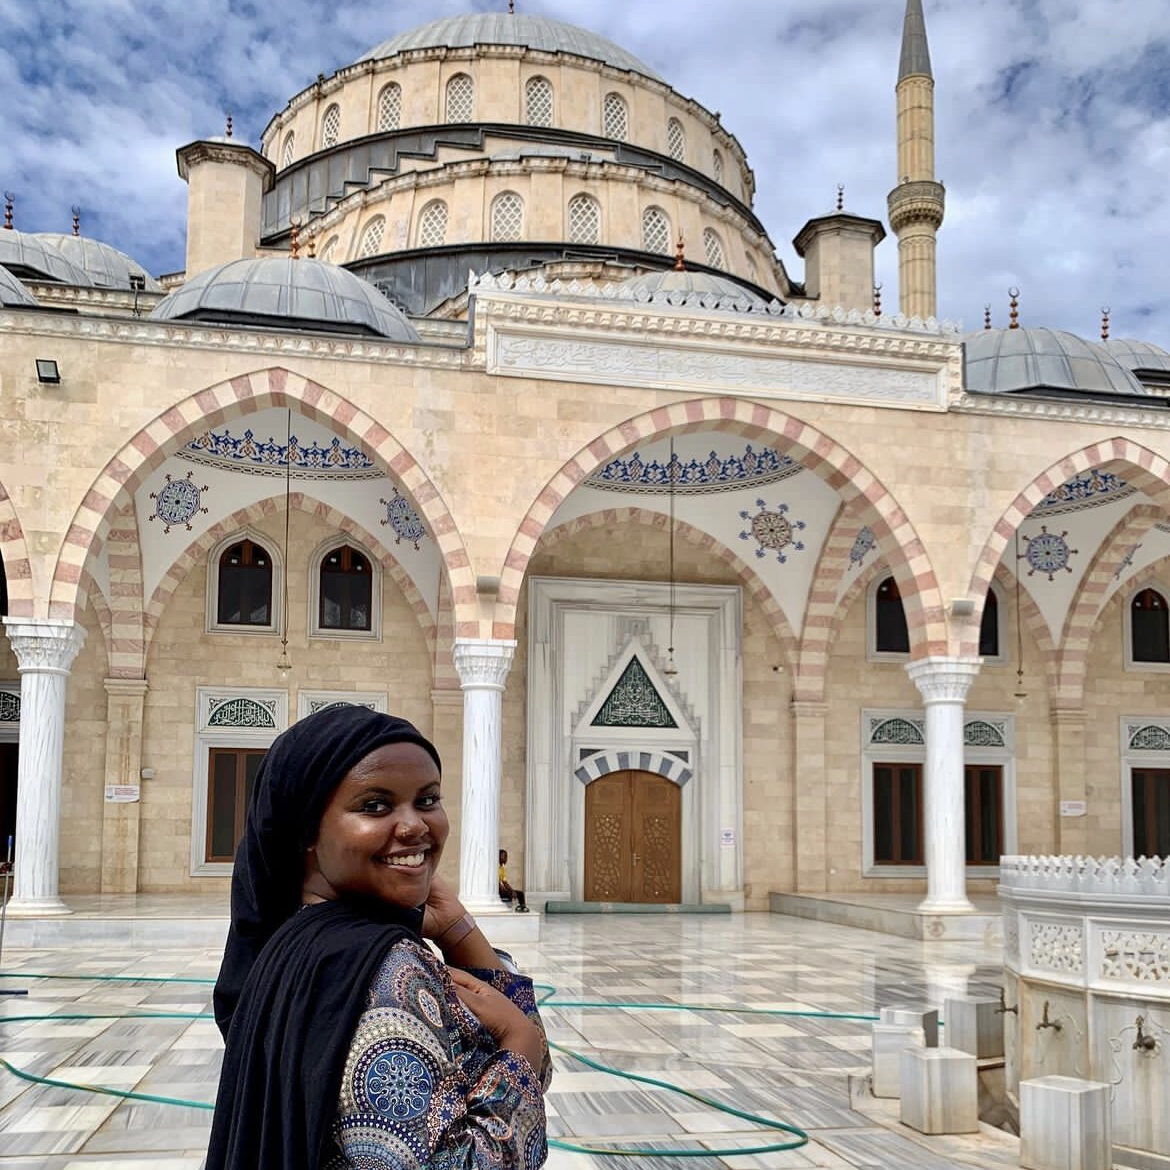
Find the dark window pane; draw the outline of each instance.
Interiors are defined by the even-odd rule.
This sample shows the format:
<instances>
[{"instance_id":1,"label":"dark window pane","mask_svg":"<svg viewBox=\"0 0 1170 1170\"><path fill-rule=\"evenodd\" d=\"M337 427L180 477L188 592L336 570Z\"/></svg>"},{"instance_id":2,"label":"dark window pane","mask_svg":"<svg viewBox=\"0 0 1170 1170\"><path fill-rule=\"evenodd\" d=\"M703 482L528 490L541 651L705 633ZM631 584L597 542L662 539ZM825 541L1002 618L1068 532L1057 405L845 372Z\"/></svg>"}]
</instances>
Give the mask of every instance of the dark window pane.
<instances>
[{"instance_id":1,"label":"dark window pane","mask_svg":"<svg viewBox=\"0 0 1170 1170\"><path fill-rule=\"evenodd\" d=\"M1131 608L1132 658L1134 662L1170 662L1170 615L1165 598L1156 590L1144 589L1135 596Z\"/></svg>"},{"instance_id":2,"label":"dark window pane","mask_svg":"<svg viewBox=\"0 0 1170 1170\"><path fill-rule=\"evenodd\" d=\"M999 653L999 638L998 601L994 591L989 590L985 602L980 628L979 655L989 657L996 657Z\"/></svg>"},{"instance_id":3,"label":"dark window pane","mask_svg":"<svg viewBox=\"0 0 1170 1170\"><path fill-rule=\"evenodd\" d=\"M910 648L908 629L899 589L891 576L882 581L877 590L875 601L876 634L875 649L879 652L908 653Z\"/></svg>"},{"instance_id":4,"label":"dark window pane","mask_svg":"<svg viewBox=\"0 0 1170 1170\"><path fill-rule=\"evenodd\" d=\"M1170 769L1134 769L1131 776L1133 827L1133 854L1139 856L1170 857Z\"/></svg>"},{"instance_id":5,"label":"dark window pane","mask_svg":"<svg viewBox=\"0 0 1170 1170\"><path fill-rule=\"evenodd\" d=\"M874 794L873 807L874 829L874 858L876 863L890 863L894 861L892 782L892 769L886 766L874 765Z\"/></svg>"},{"instance_id":6,"label":"dark window pane","mask_svg":"<svg viewBox=\"0 0 1170 1170\"><path fill-rule=\"evenodd\" d=\"M210 837L208 855L208 860L228 860L233 856L237 839L236 822L236 754L229 751L213 751L211 760L212 768L209 809Z\"/></svg>"},{"instance_id":7,"label":"dark window pane","mask_svg":"<svg viewBox=\"0 0 1170 1170\"><path fill-rule=\"evenodd\" d=\"M920 861L918 845L919 827L919 800L918 769L904 767L899 769L900 791L900 823L899 860L904 863L915 863Z\"/></svg>"},{"instance_id":8,"label":"dark window pane","mask_svg":"<svg viewBox=\"0 0 1170 1170\"><path fill-rule=\"evenodd\" d=\"M271 621L272 571L270 558L264 548L246 540L228 548L220 557L217 606L217 623L223 625L269 625Z\"/></svg>"},{"instance_id":9,"label":"dark window pane","mask_svg":"<svg viewBox=\"0 0 1170 1170\"><path fill-rule=\"evenodd\" d=\"M873 769L873 823L875 864L921 864L921 766L916 764L874 764Z\"/></svg>"},{"instance_id":10,"label":"dark window pane","mask_svg":"<svg viewBox=\"0 0 1170 1170\"><path fill-rule=\"evenodd\" d=\"M320 588L319 625L324 629L368 630L372 628L372 571L368 560L356 550L345 546L328 554L321 563Z\"/></svg>"},{"instance_id":11,"label":"dark window pane","mask_svg":"<svg viewBox=\"0 0 1170 1170\"><path fill-rule=\"evenodd\" d=\"M971 865L998 865L1002 851L1002 766L968 766L964 769L965 789L965 818L966 862Z\"/></svg>"}]
</instances>

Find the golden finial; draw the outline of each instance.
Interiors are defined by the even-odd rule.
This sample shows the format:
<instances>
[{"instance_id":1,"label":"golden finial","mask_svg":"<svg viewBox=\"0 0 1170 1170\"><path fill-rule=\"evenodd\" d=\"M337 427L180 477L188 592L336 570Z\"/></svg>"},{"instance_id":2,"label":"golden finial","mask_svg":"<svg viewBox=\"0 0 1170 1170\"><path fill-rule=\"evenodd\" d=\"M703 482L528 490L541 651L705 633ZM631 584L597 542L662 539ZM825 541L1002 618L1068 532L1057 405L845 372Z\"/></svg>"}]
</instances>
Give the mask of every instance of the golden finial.
<instances>
[{"instance_id":1,"label":"golden finial","mask_svg":"<svg viewBox=\"0 0 1170 1170\"><path fill-rule=\"evenodd\" d=\"M508 5L508 15L515 15L515 0L509 0Z\"/></svg>"},{"instance_id":2,"label":"golden finial","mask_svg":"<svg viewBox=\"0 0 1170 1170\"><path fill-rule=\"evenodd\" d=\"M13 193L6 191L4 193L5 206L4 215L4 229L13 230L13 213L15 197Z\"/></svg>"},{"instance_id":3,"label":"golden finial","mask_svg":"<svg viewBox=\"0 0 1170 1170\"><path fill-rule=\"evenodd\" d=\"M71 209L72 217L72 235L76 237L80 236L80 214L81 210L78 205L73 205Z\"/></svg>"},{"instance_id":4,"label":"golden finial","mask_svg":"<svg viewBox=\"0 0 1170 1170\"><path fill-rule=\"evenodd\" d=\"M680 230L676 248L676 257L674 267L674 271L685 271L685 243L683 234Z\"/></svg>"},{"instance_id":5,"label":"golden finial","mask_svg":"<svg viewBox=\"0 0 1170 1170\"><path fill-rule=\"evenodd\" d=\"M290 247L291 259L295 260L299 258L299 243L300 223L299 219L295 218L290 220Z\"/></svg>"},{"instance_id":6,"label":"golden finial","mask_svg":"<svg viewBox=\"0 0 1170 1170\"><path fill-rule=\"evenodd\" d=\"M844 200L844 184L838 182L836 189L836 212L843 212Z\"/></svg>"},{"instance_id":7,"label":"golden finial","mask_svg":"<svg viewBox=\"0 0 1170 1170\"><path fill-rule=\"evenodd\" d=\"M1010 318L1009 329L1019 329L1019 316L1018 309L1020 290L1014 286L1009 289L1010 305Z\"/></svg>"},{"instance_id":8,"label":"golden finial","mask_svg":"<svg viewBox=\"0 0 1170 1170\"><path fill-rule=\"evenodd\" d=\"M988 302L984 308L984 330L991 330L992 324L991 306Z\"/></svg>"},{"instance_id":9,"label":"golden finial","mask_svg":"<svg viewBox=\"0 0 1170 1170\"><path fill-rule=\"evenodd\" d=\"M309 236L307 247L307 254L309 258L316 258L316 235Z\"/></svg>"},{"instance_id":10,"label":"golden finial","mask_svg":"<svg viewBox=\"0 0 1170 1170\"><path fill-rule=\"evenodd\" d=\"M225 137L229 139L233 137L233 118L230 112L226 114Z\"/></svg>"},{"instance_id":11,"label":"golden finial","mask_svg":"<svg viewBox=\"0 0 1170 1170\"><path fill-rule=\"evenodd\" d=\"M1109 331L1111 307L1102 307L1101 336L1102 341L1108 340L1109 336Z\"/></svg>"},{"instance_id":12,"label":"golden finial","mask_svg":"<svg viewBox=\"0 0 1170 1170\"><path fill-rule=\"evenodd\" d=\"M876 317L880 318L882 314L882 302L881 298L882 282L877 282L873 287L873 310Z\"/></svg>"}]
</instances>

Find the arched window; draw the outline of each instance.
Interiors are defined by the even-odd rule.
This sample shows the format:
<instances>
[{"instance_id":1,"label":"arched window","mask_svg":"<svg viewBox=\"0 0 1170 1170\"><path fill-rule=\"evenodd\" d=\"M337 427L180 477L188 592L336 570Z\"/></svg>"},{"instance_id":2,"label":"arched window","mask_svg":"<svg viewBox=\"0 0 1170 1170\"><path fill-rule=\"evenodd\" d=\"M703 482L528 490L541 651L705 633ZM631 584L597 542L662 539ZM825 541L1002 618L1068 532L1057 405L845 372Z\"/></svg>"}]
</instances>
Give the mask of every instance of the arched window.
<instances>
[{"instance_id":1,"label":"arched window","mask_svg":"<svg viewBox=\"0 0 1170 1170\"><path fill-rule=\"evenodd\" d=\"M603 106L603 132L606 137L620 141L625 141L628 133L628 110L625 100L618 94L613 91L605 95Z\"/></svg>"},{"instance_id":2,"label":"arched window","mask_svg":"<svg viewBox=\"0 0 1170 1170\"><path fill-rule=\"evenodd\" d=\"M899 588L893 577L886 577L878 586L874 596L875 637L874 648L877 653L908 653L910 649L908 628Z\"/></svg>"},{"instance_id":3,"label":"arched window","mask_svg":"<svg viewBox=\"0 0 1170 1170\"><path fill-rule=\"evenodd\" d=\"M684 161L686 144L685 133L681 122L677 118L671 117L667 125L667 150L670 157L678 161Z\"/></svg>"},{"instance_id":4,"label":"arched window","mask_svg":"<svg viewBox=\"0 0 1170 1170\"><path fill-rule=\"evenodd\" d=\"M364 257L375 255L379 252L385 229L385 217L377 216L367 224L362 234L358 250L358 257Z\"/></svg>"},{"instance_id":5,"label":"arched window","mask_svg":"<svg viewBox=\"0 0 1170 1170\"><path fill-rule=\"evenodd\" d=\"M490 212L490 236L492 240L510 241L521 240L523 232L524 205L521 197L514 192L507 191L499 194L492 201Z\"/></svg>"},{"instance_id":6,"label":"arched window","mask_svg":"<svg viewBox=\"0 0 1170 1170\"><path fill-rule=\"evenodd\" d=\"M326 110L322 119L321 143L323 149L335 146L339 140L340 134L340 107L336 104L332 104Z\"/></svg>"},{"instance_id":7,"label":"arched window","mask_svg":"<svg viewBox=\"0 0 1170 1170\"><path fill-rule=\"evenodd\" d=\"M664 211L656 206L650 206L644 210L642 218L642 227L643 247L646 251L666 254L670 252L671 236L671 227L669 219Z\"/></svg>"},{"instance_id":8,"label":"arched window","mask_svg":"<svg viewBox=\"0 0 1170 1170\"><path fill-rule=\"evenodd\" d=\"M746 261L750 280L757 285L759 284L759 274L758 267L752 255L747 252Z\"/></svg>"},{"instance_id":9,"label":"arched window","mask_svg":"<svg viewBox=\"0 0 1170 1170\"><path fill-rule=\"evenodd\" d=\"M986 598L980 625L979 654L984 657L996 658L1000 656L999 639L999 607L997 595L994 589L989 589Z\"/></svg>"},{"instance_id":10,"label":"arched window","mask_svg":"<svg viewBox=\"0 0 1170 1170\"><path fill-rule=\"evenodd\" d=\"M450 77L446 89L446 122L451 123L468 122L472 120L474 104L474 85L471 77L463 72Z\"/></svg>"},{"instance_id":11,"label":"arched window","mask_svg":"<svg viewBox=\"0 0 1170 1170\"><path fill-rule=\"evenodd\" d=\"M262 546L247 538L228 547L219 557L216 610L216 624L222 626L269 626L273 625L272 602L273 572L271 555Z\"/></svg>"},{"instance_id":12,"label":"arched window","mask_svg":"<svg viewBox=\"0 0 1170 1170\"><path fill-rule=\"evenodd\" d=\"M281 154L281 168L286 168L293 162L295 149L295 137L294 133L290 131L285 137Z\"/></svg>"},{"instance_id":13,"label":"arched window","mask_svg":"<svg viewBox=\"0 0 1170 1170\"><path fill-rule=\"evenodd\" d=\"M402 91L400 85L395 82L390 82L382 88L378 96L377 113L377 129L382 132L398 130L400 124Z\"/></svg>"},{"instance_id":14,"label":"arched window","mask_svg":"<svg viewBox=\"0 0 1170 1170\"><path fill-rule=\"evenodd\" d=\"M717 183L722 184L723 180L723 159L720 151L716 149L713 153L712 161L713 177Z\"/></svg>"},{"instance_id":15,"label":"arched window","mask_svg":"<svg viewBox=\"0 0 1170 1170\"><path fill-rule=\"evenodd\" d=\"M582 244L600 244L601 207L597 200L589 194L581 193L576 195L569 201L568 216L569 238L571 242Z\"/></svg>"},{"instance_id":16,"label":"arched window","mask_svg":"<svg viewBox=\"0 0 1170 1170\"><path fill-rule=\"evenodd\" d=\"M1136 594L1131 603L1131 655L1133 663L1170 663L1170 614L1165 597L1155 589L1146 588Z\"/></svg>"},{"instance_id":17,"label":"arched window","mask_svg":"<svg viewBox=\"0 0 1170 1170\"><path fill-rule=\"evenodd\" d=\"M541 76L534 76L527 81L525 89L526 106L525 119L527 124L544 127L551 126L553 119L553 90L548 80Z\"/></svg>"},{"instance_id":18,"label":"arched window","mask_svg":"<svg viewBox=\"0 0 1170 1170\"><path fill-rule=\"evenodd\" d=\"M436 247L444 244L447 226L448 212L446 203L441 200L433 200L424 207L419 217L417 236L417 247Z\"/></svg>"},{"instance_id":19,"label":"arched window","mask_svg":"<svg viewBox=\"0 0 1170 1170\"><path fill-rule=\"evenodd\" d=\"M335 263L334 257L339 241L339 237L335 235L326 242L318 256L318 259L326 263Z\"/></svg>"},{"instance_id":20,"label":"arched window","mask_svg":"<svg viewBox=\"0 0 1170 1170\"><path fill-rule=\"evenodd\" d=\"M722 243L717 233L713 229L704 229L703 236L704 251L708 264L713 267L720 268L725 268L725 258Z\"/></svg>"},{"instance_id":21,"label":"arched window","mask_svg":"<svg viewBox=\"0 0 1170 1170\"><path fill-rule=\"evenodd\" d=\"M321 562L319 590L318 625L321 630L370 631L372 627L373 589L373 573L369 560L358 550L348 545L344 545L327 553Z\"/></svg>"}]
</instances>

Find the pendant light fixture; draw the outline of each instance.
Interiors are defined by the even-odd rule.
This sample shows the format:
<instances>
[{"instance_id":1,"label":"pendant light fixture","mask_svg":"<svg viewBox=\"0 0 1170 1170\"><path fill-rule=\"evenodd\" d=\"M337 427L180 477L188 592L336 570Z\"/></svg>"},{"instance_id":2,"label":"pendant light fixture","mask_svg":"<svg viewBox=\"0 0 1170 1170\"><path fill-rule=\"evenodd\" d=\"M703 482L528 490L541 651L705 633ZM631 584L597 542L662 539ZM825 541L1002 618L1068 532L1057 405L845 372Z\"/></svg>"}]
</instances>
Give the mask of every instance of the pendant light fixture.
<instances>
[{"instance_id":1,"label":"pendant light fixture","mask_svg":"<svg viewBox=\"0 0 1170 1170\"><path fill-rule=\"evenodd\" d=\"M667 653L667 661L663 671L665 676L674 676L678 674L674 653L675 613L676 607L675 554L675 493L677 470L673 437L670 442L670 456L667 470L669 522L669 593L668 597L669 613L669 641Z\"/></svg>"},{"instance_id":2,"label":"pendant light fixture","mask_svg":"<svg viewBox=\"0 0 1170 1170\"><path fill-rule=\"evenodd\" d=\"M1020 566L1020 543L1018 529L1015 535L1015 543L1016 559L1014 567L1015 583L1015 617L1016 639L1017 680L1014 698L1019 702L1027 698L1027 693L1024 687L1024 672L1022 650L1021 591Z\"/></svg>"},{"instance_id":3,"label":"pendant light fixture","mask_svg":"<svg viewBox=\"0 0 1170 1170\"><path fill-rule=\"evenodd\" d=\"M287 410L285 462L284 536L282 552L282 599L281 622L281 651L276 667L282 681L287 681L293 668L288 652L289 594L289 544L291 509L291 408Z\"/></svg>"}]
</instances>

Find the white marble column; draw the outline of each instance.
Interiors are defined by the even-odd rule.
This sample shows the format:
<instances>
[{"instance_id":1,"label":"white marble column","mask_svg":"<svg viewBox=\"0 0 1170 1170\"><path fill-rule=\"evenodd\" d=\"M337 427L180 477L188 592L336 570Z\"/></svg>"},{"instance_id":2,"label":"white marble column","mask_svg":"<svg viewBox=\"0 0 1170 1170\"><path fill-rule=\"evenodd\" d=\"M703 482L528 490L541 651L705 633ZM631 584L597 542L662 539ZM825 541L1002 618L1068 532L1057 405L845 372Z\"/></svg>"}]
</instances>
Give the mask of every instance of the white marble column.
<instances>
[{"instance_id":1,"label":"white marble column","mask_svg":"<svg viewBox=\"0 0 1170 1170\"><path fill-rule=\"evenodd\" d=\"M4 625L21 674L21 726L19 751L14 878L13 894L7 913L14 915L66 914L70 912L58 895L58 874L66 684L70 668L85 639L85 630L73 621L58 619L21 619L4 617Z\"/></svg>"},{"instance_id":2,"label":"white marble column","mask_svg":"<svg viewBox=\"0 0 1170 1170\"><path fill-rule=\"evenodd\" d=\"M460 863L460 900L472 913L498 912L501 908L498 892L499 809L502 748L502 696L517 642L509 640L457 638L454 643L453 658L461 682L464 704L462 773L462 807Z\"/></svg>"},{"instance_id":3,"label":"white marble column","mask_svg":"<svg viewBox=\"0 0 1170 1170\"><path fill-rule=\"evenodd\" d=\"M918 910L923 913L962 913L974 910L966 895L964 757L964 703L971 684L980 669L981 660L939 656L910 662L905 669L921 694L925 709L926 763L924 777L924 835L928 893Z\"/></svg>"}]
</instances>

